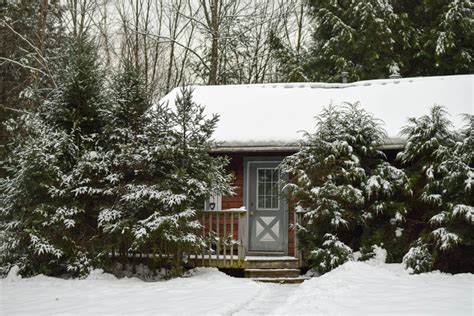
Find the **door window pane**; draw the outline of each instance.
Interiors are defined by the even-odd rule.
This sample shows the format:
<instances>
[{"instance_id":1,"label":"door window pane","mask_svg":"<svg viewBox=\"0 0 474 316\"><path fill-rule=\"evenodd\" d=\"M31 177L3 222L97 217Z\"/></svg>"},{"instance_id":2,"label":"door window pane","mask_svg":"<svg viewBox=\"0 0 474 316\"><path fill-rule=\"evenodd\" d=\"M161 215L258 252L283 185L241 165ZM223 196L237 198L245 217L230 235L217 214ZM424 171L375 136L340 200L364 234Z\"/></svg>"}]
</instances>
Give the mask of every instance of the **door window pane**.
<instances>
[{"instance_id":1,"label":"door window pane","mask_svg":"<svg viewBox=\"0 0 474 316\"><path fill-rule=\"evenodd\" d=\"M260 209L262 205L265 205L265 198L260 196L258 198L258 206Z\"/></svg>"},{"instance_id":2,"label":"door window pane","mask_svg":"<svg viewBox=\"0 0 474 316\"><path fill-rule=\"evenodd\" d=\"M277 196L273 196L272 199L272 205L279 205L279 199L278 194Z\"/></svg>"},{"instance_id":3,"label":"door window pane","mask_svg":"<svg viewBox=\"0 0 474 316\"><path fill-rule=\"evenodd\" d=\"M257 168L257 209L262 209L279 210L279 193L280 187L279 170L272 168Z\"/></svg>"},{"instance_id":4,"label":"door window pane","mask_svg":"<svg viewBox=\"0 0 474 316\"><path fill-rule=\"evenodd\" d=\"M265 193L264 193L267 197L272 195L272 184L271 182L267 182L265 185Z\"/></svg>"}]
</instances>

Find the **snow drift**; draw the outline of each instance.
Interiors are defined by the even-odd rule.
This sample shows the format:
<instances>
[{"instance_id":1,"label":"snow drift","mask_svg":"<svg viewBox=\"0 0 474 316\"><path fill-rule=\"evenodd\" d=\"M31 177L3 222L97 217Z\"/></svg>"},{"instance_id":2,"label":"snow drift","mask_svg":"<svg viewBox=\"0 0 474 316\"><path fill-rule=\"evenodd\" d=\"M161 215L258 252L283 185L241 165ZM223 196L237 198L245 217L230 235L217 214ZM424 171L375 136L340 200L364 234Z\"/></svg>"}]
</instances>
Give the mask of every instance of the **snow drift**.
<instances>
[{"instance_id":1,"label":"snow drift","mask_svg":"<svg viewBox=\"0 0 474 316\"><path fill-rule=\"evenodd\" d=\"M199 268L188 277L174 279L169 281L145 282L135 278L117 279L98 270L92 272L88 279L78 280L67 280L41 276L22 279L16 277L0 280L0 314L5 315L17 314L34 315L66 314L81 315L101 314L180 315L220 315L247 314L316 315L326 314L361 315L371 314L412 315L428 314L433 315L471 315L473 311L473 274L452 275L435 272L417 275L410 275L398 264L380 264L384 254L380 253L378 259L368 262L348 262L322 276L306 281L301 285L289 285L259 284L247 279L232 278L212 268Z\"/></svg>"},{"instance_id":2,"label":"snow drift","mask_svg":"<svg viewBox=\"0 0 474 316\"><path fill-rule=\"evenodd\" d=\"M369 314L414 315L426 314L433 315L471 315L473 306L473 274L452 275L435 272L416 275L409 275L400 264L368 264L364 262L347 262L323 276L306 281L295 292L281 307L276 310L276 314L313 315L365 315Z\"/></svg>"}]
</instances>

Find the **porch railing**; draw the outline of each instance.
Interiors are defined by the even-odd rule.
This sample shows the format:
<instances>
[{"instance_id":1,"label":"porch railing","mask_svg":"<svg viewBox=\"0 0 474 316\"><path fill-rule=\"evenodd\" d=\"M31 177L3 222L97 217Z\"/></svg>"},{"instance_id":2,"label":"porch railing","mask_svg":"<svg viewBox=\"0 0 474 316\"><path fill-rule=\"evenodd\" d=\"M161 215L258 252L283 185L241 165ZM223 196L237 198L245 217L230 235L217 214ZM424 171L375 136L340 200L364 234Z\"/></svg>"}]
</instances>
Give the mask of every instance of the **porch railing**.
<instances>
[{"instance_id":1,"label":"porch railing","mask_svg":"<svg viewBox=\"0 0 474 316\"><path fill-rule=\"evenodd\" d=\"M202 225L202 233L208 241L207 247L203 248L202 253L194 255L195 263L204 266L222 267L221 268L243 267L245 257L245 248L247 232L247 210L244 208L233 209L217 210L210 210L200 211L199 218Z\"/></svg>"}]
</instances>

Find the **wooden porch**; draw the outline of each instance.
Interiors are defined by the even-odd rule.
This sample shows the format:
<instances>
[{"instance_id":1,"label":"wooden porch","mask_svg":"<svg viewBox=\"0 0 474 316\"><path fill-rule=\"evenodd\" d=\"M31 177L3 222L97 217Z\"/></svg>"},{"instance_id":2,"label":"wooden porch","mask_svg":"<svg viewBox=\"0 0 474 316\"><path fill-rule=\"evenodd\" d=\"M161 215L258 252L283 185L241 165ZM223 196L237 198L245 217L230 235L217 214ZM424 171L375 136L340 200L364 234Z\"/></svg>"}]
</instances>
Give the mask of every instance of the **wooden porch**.
<instances>
[{"instance_id":1,"label":"wooden porch","mask_svg":"<svg viewBox=\"0 0 474 316\"><path fill-rule=\"evenodd\" d=\"M189 263L193 263L194 266L200 266L224 268L244 268L244 264L246 255L246 246L247 241L246 237L248 232L247 225L247 210L243 207L223 210L210 210L200 211L199 218L202 228L202 234L208 241L207 247L202 249L202 253L189 255Z\"/></svg>"},{"instance_id":2,"label":"wooden porch","mask_svg":"<svg viewBox=\"0 0 474 316\"><path fill-rule=\"evenodd\" d=\"M248 255L247 246L248 226L248 214L246 208L233 208L235 209L198 211L198 218L202 226L202 235L207 244L197 253L181 252L179 258L172 254L164 252L153 253L149 252L120 254L131 259L131 264L135 265L139 262L154 266L157 262L162 264L171 261L181 262L190 267L213 267L226 270L231 269L242 270L237 274L262 282L291 283L298 283L305 280L300 274L301 262L300 253L296 251L294 256L278 255ZM296 213L297 223L301 219L301 214ZM116 252L108 254L112 257L116 257Z\"/></svg>"},{"instance_id":3,"label":"wooden porch","mask_svg":"<svg viewBox=\"0 0 474 316\"><path fill-rule=\"evenodd\" d=\"M244 208L232 208L234 209L200 211L199 217L202 227L202 234L209 241L207 247L202 250L202 253L188 255L188 264L197 267L214 267L226 269L243 269L246 277L262 282L291 283L300 283L306 279L300 276L301 259L299 252L295 251L295 256L270 255L248 256L248 211ZM297 223L301 217L301 214L296 214ZM296 234L295 230L291 231Z\"/></svg>"}]
</instances>

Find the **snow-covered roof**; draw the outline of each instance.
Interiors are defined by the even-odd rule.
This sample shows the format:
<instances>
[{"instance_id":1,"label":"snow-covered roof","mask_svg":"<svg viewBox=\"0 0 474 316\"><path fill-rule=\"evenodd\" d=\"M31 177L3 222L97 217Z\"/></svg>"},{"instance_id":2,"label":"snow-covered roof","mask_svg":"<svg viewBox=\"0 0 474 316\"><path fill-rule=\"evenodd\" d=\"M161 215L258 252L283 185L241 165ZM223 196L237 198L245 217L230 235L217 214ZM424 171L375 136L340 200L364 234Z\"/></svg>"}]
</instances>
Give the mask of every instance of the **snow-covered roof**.
<instances>
[{"instance_id":1,"label":"snow-covered roof","mask_svg":"<svg viewBox=\"0 0 474 316\"><path fill-rule=\"evenodd\" d=\"M473 112L474 75L457 75L452 76L424 77L362 81L344 84L334 83L288 83L212 86L193 86L194 90L193 98L195 102L204 106L207 114L216 113L221 117L213 137L219 142L222 149L231 150L292 149L302 137L301 131L314 131L315 125L314 117L320 113L323 108L331 103L336 104L359 101L366 110L384 121L388 137L386 147L398 147L404 142L399 137L400 128L407 123L407 118L427 114L430 107L436 104L445 106L450 114L455 127L460 127L464 124L460 114ZM179 87L174 89L160 101L173 106L176 95L181 92Z\"/></svg>"}]
</instances>

